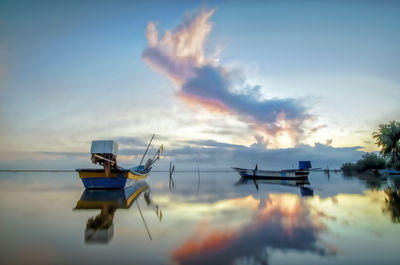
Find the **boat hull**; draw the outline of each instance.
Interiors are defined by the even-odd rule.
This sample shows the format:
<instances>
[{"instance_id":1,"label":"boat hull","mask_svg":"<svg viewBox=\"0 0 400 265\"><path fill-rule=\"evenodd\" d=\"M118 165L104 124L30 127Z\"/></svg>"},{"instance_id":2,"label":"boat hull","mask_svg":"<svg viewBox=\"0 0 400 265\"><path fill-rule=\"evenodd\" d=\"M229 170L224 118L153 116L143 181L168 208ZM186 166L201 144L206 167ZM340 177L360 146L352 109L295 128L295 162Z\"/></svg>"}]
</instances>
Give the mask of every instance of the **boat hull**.
<instances>
[{"instance_id":1,"label":"boat hull","mask_svg":"<svg viewBox=\"0 0 400 265\"><path fill-rule=\"evenodd\" d=\"M249 179L255 179L276 180L303 180L308 178L309 172L308 170L283 170L279 171L259 170L248 169L238 168L233 168L242 178Z\"/></svg>"},{"instance_id":2,"label":"boat hull","mask_svg":"<svg viewBox=\"0 0 400 265\"><path fill-rule=\"evenodd\" d=\"M147 172L139 172L127 169L111 170L111 177L106 177L104 170L100 169L76 169L86 189L123 189L129 187L146 178L150 174Z\"/></svg>"},{"instance_id":3,"label":"boat hull","mask_svg":"<svg viewBox=\"0 0 400 265\"><path fill-rule=\"evenodd\" d=\"M384 176L388 177L386 176L395 177L400 177L400 170L390 169L385 169L381 170L378 170L378 173L383 176L386 177Z\"/></svg>"}]
</instances>

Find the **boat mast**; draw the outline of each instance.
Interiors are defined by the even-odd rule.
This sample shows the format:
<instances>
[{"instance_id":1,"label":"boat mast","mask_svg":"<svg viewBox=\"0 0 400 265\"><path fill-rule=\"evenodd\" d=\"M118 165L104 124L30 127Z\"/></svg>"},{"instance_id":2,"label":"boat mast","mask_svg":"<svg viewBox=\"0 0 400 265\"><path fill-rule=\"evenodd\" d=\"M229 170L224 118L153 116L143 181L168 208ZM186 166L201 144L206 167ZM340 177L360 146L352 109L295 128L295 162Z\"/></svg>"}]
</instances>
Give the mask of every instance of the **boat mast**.
<instances>
[{"instance_id":1,"label":"boat mast","mask_svg":"<svg viewBox=\"0 0 400 265\"><path fill-rule=\"evenodd\" d=\"M149 143L148 144L147 148L146 149L139 165L140 167L146 154L152 141L155 136L155 134L153 134L151 139Z\"/></svg>"}]
</instances>

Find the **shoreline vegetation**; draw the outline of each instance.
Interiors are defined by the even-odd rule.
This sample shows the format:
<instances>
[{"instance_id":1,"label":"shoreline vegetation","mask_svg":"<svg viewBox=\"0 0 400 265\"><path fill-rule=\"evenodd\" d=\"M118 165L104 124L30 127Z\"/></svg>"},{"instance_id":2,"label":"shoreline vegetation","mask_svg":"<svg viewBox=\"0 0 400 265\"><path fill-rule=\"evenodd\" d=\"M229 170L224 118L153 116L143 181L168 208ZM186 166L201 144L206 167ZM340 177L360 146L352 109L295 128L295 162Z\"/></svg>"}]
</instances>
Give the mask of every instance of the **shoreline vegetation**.
<instances>
[{"instance_id":1,"label":"shoreline vegetation","mask_svg":"<svg viewBox=\"0 0 400 265\"><path fill-rule=\"evenodd\" d=\"M355 163L348 162L343 164L342 164L341 168L342 172L346 175L351 175L355 173L363 173L368 171L372 171L373 172L382 169L386 169L387 167L387 163L385 159L381 157L380 157L374 153L367 153L362 156L362 158Z\"/></svg>"},{"instance_id":2,"label":"shoreline vegetation","mask_svg":"<svg viewBox=\"0 0 400 265\"><path fill-rule=\"evenodd\" d=\"M376 143L380 149L378 155L374 153L367 153L362 156L362 158L355 163L351 163L349 162L342 164L341 169L345 175L349 175L362 173L369 172L376 173L380 170L385 169L389 169L400 170L400 121L391 121L387 124L380 124L378 127L378 131L372 133L373 137L376 141Z\"/></svg>"}]
</instances>

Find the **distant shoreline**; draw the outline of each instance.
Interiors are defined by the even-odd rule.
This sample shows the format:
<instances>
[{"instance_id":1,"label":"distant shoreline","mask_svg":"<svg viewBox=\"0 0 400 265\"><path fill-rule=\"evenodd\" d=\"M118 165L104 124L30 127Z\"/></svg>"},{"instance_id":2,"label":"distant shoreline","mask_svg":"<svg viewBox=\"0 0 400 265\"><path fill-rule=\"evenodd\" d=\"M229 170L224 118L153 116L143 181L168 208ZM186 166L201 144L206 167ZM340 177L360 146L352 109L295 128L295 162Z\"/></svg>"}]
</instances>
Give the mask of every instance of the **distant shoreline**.
<instances>
[{"instance_id":1,"label":"distant shoreline","mask_svg":"<svg viewBox=\"0 0 400 265\"><path fill-rule=\"evenodd\" d=\"M74 170L65 170L61 169L59 170L39 169L0 169L0 172L12 172L16 173L25 172L27 173L32 172L41 172L45 173L47 172L51 173L64 172L77 172ZM200 170L200 172L235 172L232 170ZM173 172L198 172L198 170L176 170ZM330 169L329 172L340 172L343 170L337 169ZM152 170L152 172L169 172L169 170ZM319 169L317 170L313 170L311 171L321 172L328 171L323 169Z\"/></svg>"}]
</instances>

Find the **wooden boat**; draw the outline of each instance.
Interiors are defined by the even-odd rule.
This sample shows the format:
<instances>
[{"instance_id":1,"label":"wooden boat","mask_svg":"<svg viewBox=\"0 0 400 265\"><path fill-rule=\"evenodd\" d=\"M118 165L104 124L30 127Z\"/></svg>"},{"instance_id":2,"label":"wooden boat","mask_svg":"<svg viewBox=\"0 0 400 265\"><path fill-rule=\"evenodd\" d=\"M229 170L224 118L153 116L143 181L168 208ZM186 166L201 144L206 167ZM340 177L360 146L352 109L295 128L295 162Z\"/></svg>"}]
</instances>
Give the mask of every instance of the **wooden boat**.
<instances>
[{"instance_id":1,"label":"wooden boat","mask_svg":"<svg viewBox=\"0 0 400 265\"><path fill-rule=\"evenodd\" d=\"M382 176L386 177L391 176L400 176L400 170L392 169L384 169L380 170L376 170L378 171L376 172Z\"/></svg>"},{"instance_id":2,"label":"wooden boat","mask_svg":"<svg viewBox=\"0 0 400 265\"><path fill-rule=\"evenodd\" d=\"M271 170L259 170L256 164L255 169L246 169L242 168L232 167L242 178L249 179L260 179L273 180L271 179L280 180L288 180L307 179L309 175L309 171L311 168L311 161L299 161L299 169L291 169L275 171Z\"/></svg>"},{"instance_id":3,"label":"wooden boat","mask_svg":"<svg viewBox=\"0 0 400 265\"><path fill-rule=\"evenodd\" d=\"M76 169L86 189L123 189L131 186L135 184L139 181L147 178L151 171L153 164L158 160L163 151L163 147L162 144L152 159L148 159L145 165L142 165L143 160L154 137L154 134L150 141L139 165L134 167L126 169L119 166L116 161L118 148L117 143L111 140L102 140L92 141L91 150L91 157L92 163L100 165L104 167L97 169L93 168L81 169Z\"/></svg>"},{"instance_id":4,"label":"wooden boat","mask_svg":"<svg viewBox=\"0 0 400 265\"><path fill-rule=\"evenodd\" d=\"M135 184L139 181L147 178L152 169L144 169L144 165L140 167L136 167L129 169L117 168L119 169L111 169L109 177L107 177L103 169L76 169L86 189L121 189L129 187Z\"/></svg>"}]
</instances>

